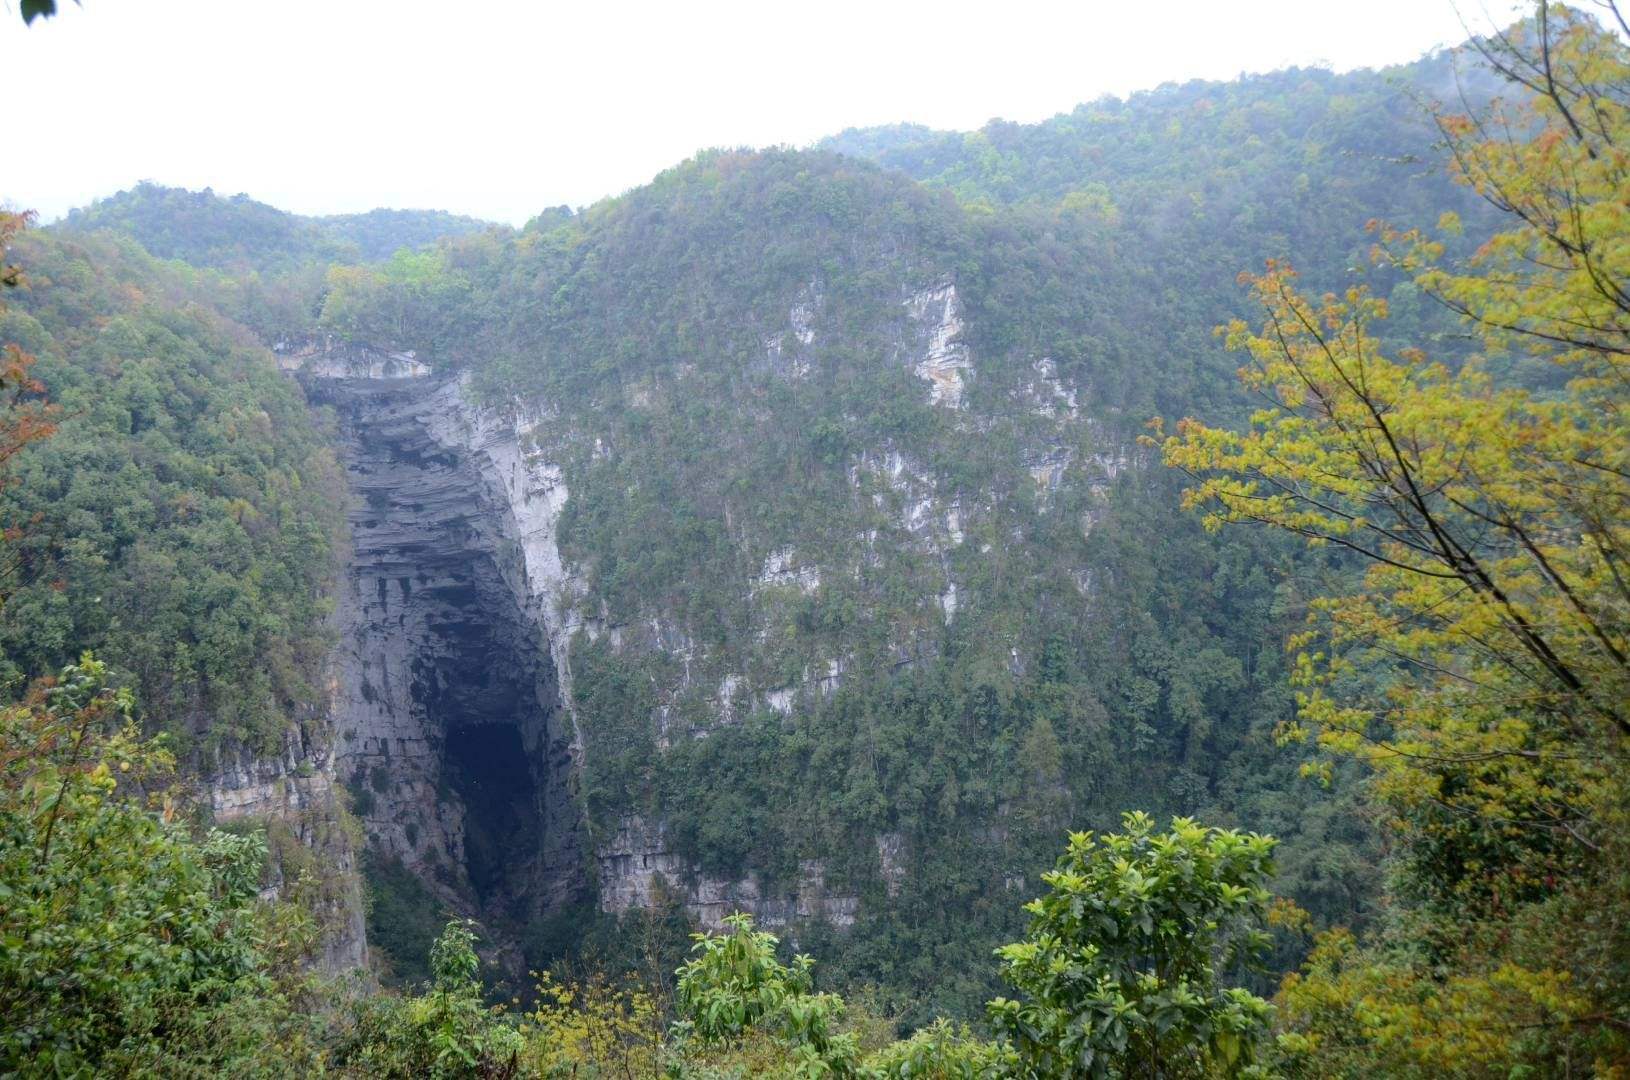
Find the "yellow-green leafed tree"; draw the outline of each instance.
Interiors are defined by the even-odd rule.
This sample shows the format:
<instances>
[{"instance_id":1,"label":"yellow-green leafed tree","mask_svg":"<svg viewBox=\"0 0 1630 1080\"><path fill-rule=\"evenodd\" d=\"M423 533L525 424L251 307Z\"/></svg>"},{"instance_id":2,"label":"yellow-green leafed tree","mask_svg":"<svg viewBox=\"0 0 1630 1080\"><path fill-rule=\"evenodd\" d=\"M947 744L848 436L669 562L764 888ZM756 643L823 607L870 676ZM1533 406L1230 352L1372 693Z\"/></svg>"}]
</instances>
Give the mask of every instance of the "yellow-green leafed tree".
<instances>
[{"instance_id":1,"label":"yellow-green leafed tree","mask_svg":"<svg viewBox=\"0 0 1630 1080\"><path fill-rule=\"evenodd\" d=\"M1297 665L1302 720L1327 748L1362 755L1380 771L1385 791L1401 799L1437 799L1456 811L1511 821L1512 827L1557 834L1557 844L1591 846L1599 829L1597 798L1630 729L1623 557L1630 552L1630 489L1624 417L1578 393L1551 401L1493 383L1475 363L1454 372L1414 351L1386 357L1369 329L1386 305L1358 290L1312 301L1296 292L1292 271L1275 265L1251 282L1268 318L1260 333L1237 323L1229 328L1230 342L1251 356L1242 377L1269 400L1246 432L1219 431L1187 420L1166 446L1166 460L1199 478L1186 499L1213 523L1262 522L1356 551L1369 560L1361 588L1319 599ZM1355 672L1396 669L1383 697L1343 693Z\"/></svg>"},{"instance_id":2,"label":"yellow-green leafed tree","mask_svg":"<svg viewBox=\"0 0 1630 1080\"><path fill-rule=\"evenodd\" d=\"M663 1074L665 1024L663 1004L642 986L617 986L599 974L574 984L560 980L547 972L539 976L537 1005L526 1014L522 1027L526 1048L521 1058L530 1072L541 1077L636 1078Z\"/></svg>"},{"instance_id":3,"label":"yellow-green leafed tree","mask_svg":"<svg viewBox=\"0 0 1630 1080\"><path fill-rule=\"evenodd\" d=\"M1367 761L1397 843L1396 901L1383 949L1328 944L1281 1000L1313 1076L1386 1068L1394 1074L1481 1075L1536 1061L1609 1075L1630 1061L1630 913L1626 909L1626 769L1630 759L1630 384L1630 67L1622 19L1614 30L1569 9L1541 4L1532 20L1478 45L1521 98L1477 116L1438 115L1456 176L1510 215L1512 225L1459 264L1446 263L1444 243L1423 233L1381 228L1377 257L1409 270L1421 288L1467 318L1490 355L1524 349L1557 366L1550 390L1529 390L1494 379L1482 357L1453 367L1414 349L1383 350L1374 329L1387 304L1359 289L1309 298L1284 264L1246 278L1265 315L1259 327L1236 321L1223 332L1248 359L1240 375L1264 403L1243 433L1185 421L1165 444L1165 461L1195 476L1186 501L1212 525L1262 523L1355 552L1364 567L1352 587L1314 601L1307 631L1295 639L1299 718L1285 733Z\"/></svg>"}]
</instances>

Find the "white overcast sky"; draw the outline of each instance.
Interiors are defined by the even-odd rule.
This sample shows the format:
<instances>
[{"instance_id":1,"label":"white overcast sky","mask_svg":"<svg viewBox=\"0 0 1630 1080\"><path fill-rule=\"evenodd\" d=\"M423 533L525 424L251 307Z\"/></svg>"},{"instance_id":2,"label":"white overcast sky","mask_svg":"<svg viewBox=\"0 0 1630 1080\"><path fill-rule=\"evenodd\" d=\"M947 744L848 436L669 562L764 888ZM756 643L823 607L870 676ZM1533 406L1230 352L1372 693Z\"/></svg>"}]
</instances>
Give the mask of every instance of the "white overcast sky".
<instances>
[{"instance_id":1,"label":"white overcast sky","mask_svg":"<svg viewBox=\"0 0 1630 1080\"><path fill-rule=\"evenodd\" d=\"M37 209L47 219L142 179L257 198L302 213L347 212L382 206L443 208L516 224L550 204L583 205L637 185L703 147L808 143L847 127L906 121L965 131L994 118L1036 121L1107 93L1120 95L1175 80L1230 77L1296 64L1349 68L1401 62L1464 37L1452 0L1077 0L1073 3L832 0L670 3L364 0L63 0L60 16L24 29L14 0L0 0L0 75L8 101L6 145L0 151L0 204ZM1510 0L1461 0L1460 10L1475 27L1512 10Z\"/></svg>"}]
</instances>

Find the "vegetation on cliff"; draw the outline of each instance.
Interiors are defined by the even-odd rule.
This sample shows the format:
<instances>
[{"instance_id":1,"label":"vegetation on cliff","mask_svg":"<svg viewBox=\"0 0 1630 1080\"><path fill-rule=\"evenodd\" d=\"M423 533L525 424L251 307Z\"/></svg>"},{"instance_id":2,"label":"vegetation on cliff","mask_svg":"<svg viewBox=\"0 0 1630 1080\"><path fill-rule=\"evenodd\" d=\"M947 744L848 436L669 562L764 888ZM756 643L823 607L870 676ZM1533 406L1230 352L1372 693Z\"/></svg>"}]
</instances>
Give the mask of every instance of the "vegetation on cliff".
<instances>
[{"instance_id":1,"label":"vegetation on cliff","mask_svg":"<svg viewBox=\"0 0 1630 1080\"><path fill-rule=\"evenodd\" d=\"M1624 422L1630 61L1623 38L1583 14L1541 4L1536 18L1473 49L1504 83L1470 77L1467 114L1430 110L1450 171L1427 169L1417 111L1379 75L1308 72L1167 89L1040 124L951 137L914 129L848 133L821 151L709 152L617 200L361 265L331 267L322 236L249 208L241 238L192 231L189 198L114 226L188 238L165 263L115 231L44 233L12 245L30 289L0 314L8 350L2 658L8 704L0 718L0 994L18 1023L0 1044L0 1069L397 1075L956 1076L1618 1076L1630 1068L1625 754L1630 694L1630 432ZM169 785L169 754L281 745L315 691L340 494L322 429L252 335L315 320L333 332L417 349L434 364L465 369L483 401L540 418L528 450L558 466L571 494L559 530L584 625L570 645L589 828L601 839L629 818L663 822L675 855L715 881L784 889L818 866L824 891L859 901L854 926L795 925L802 957L738 916L676 971L638 915L526 939L551 969L524 1010L485 1003L472 930L454 922L435 945L423 986L358 996L302 973L315 939L295 883L262 902L259 839L212 829ZM1169 440L1135 436L1157 414L1186 416ZM1450 58L1397 74L1442 82Z\"/></svg>"}]
</instances>

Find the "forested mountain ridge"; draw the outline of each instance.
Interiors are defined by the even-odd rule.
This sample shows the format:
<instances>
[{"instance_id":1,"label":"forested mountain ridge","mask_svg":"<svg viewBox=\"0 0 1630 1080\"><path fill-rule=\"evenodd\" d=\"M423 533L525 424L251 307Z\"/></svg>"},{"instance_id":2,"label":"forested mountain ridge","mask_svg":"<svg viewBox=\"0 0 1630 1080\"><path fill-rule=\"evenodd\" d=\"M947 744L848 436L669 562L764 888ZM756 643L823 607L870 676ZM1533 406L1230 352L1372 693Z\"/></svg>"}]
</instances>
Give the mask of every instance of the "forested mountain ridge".
<instances>
[{"instance_id":1,"label":"forested mountain ridge","mask_svg":"<svg viewBox=\"0 0 1630 1080\"><path fill-rule=\"evenodd\" d=\"M710 152L576 216L546 215L518 235L463 238L440 248L440 272L361 271L333 279L324 324L363 340L408 343L431 365L459 370L499 426L514 424L529 473L512 494L518 521L539 513L528 489L551 491L536 542L564 702L578 733L584 809L602 910L648 904L668 886L693 914L711 918L734 905L805 924L799 937L845 974L900 987L901 998L939 1008L988 997L989 985L961 980L1002 930L1006 901L1065 824L1110 825L1128 804L1238 821L1285 837L1285 888L1326 918L1360 920L1376 889L1365 825L1335 811L1268 739L1290 708L1279 649L1302 592L1285 550L1260 537L1207 538L1177 507L1177 484L1135 440L1152 415L1242 416L1243 404L1214 326L1240 311L1235 277L1255 256L1292 251L1289 236L1262 236L1253 221L1293 221L1310 276L1333 285L1367 262L1365 222L1451 205L1486 220L1445 175L1421 165L1433 135L1394 76L1294 73L1235 102L1233 84L1192 88L1179 106L1196 131L1161 144L1167 194L1149 207L1050 191L1006 208L829 151ZM1399 326L1432 334L1451 326L1400 286ZM1326 214L1285 173L1294 165L1343 195ZM1332 92L1280 101L1286 90L1308 83ZM1318 148L1303 137L1321 123L1334 133Z\"/></svg>"},{"instance_id":2,"label":"forested mountain ridge","mask_svg":"<svg viewBox=\"0 0 1630 1080\"><path fill-rule=\"evenodd\" d=\"M75 233L109 229L132 235L148 252L160 258L180 259L196 266L240 272L251 270L264 274L293 271L307 264L386 259L400 248L428 247L440 239L493 228L489 223L443 211L378 209L364 213L309 217L289 213L242 195L220 196L209 190L194 192L145 182L69 213L58 227Z\"/></svg>"},{"instance_id":3,"label":"forested mountain ridge","mask_svg":"<svg viewBox=\"0 0 1630 1080\"><path fill-rule=\"evenodd\" d=\"M8 587L4 633L7 683L55 669L90 648L135 678L143 702L172 731L219 745L278 746L293 707L314 697L325 651L322 600L331 549L341 544L338 475L323 431L260 343L216 310L197 279L155 260L133 243L106 236L81 239L39 230L12 249L30 284L4 315L5 336L39 357L34 372L66 415L56 435L21 458L7 507L7 526L26 534L12 549L23 566Z\"/></svg>"},{"instance_id":4,"label":"forested mountain ridge","mask_svg":"<svg viewBox=\"0 0 1630 1080\"><path fill-rule=\"evenodd\" d=\"M9 571L1 630L7 746L0 866L20 884L0 990L33 1011L0 1054L134 1069L157 1053L201 1071L240 1052L267 1072L556 1074L616 1056L627 1073L915 1076L1501 1075L1565 1060L1610 1076L1624 1056L1615 721L1623 670L1623 441L1614 388L1624 328L1603 278L1543 264L1532 296L1489 272L1533 263L1500 181L1559 167L1582 208L1614 281L1618 156L1562 118L1587 99L1604 133L1622 126L1623 46L1569 15L1555 43L1575 82L1522 116L1545 139L1503 145L1414 101L1452 84L1444 55L1389 73L1298 72L1163 90L962 137L910 128L848 133L815 150L709 151L592 208L544 212L521 231L475 230L433 214L320 226L256 204L149 188L12 243L0 335L20 402L43 390L62 406L51 437L23 439L0 483ZM376 971L426 992L349 1001L300 966L359 959L353 855L366 859ZM168 989L111 979L54 924L98 930L104 909L124 919ZM518 1023L481 1009L474 926L492 985L518 994L525 969L552 969ZM165 762L117 725L128 714L170 740L193 798L164 793ZM1572 382L1501 335L1574 333ZM781 929L855 1005L816 990L808 960L785 967L753 922ZM106 887L85 897L40 883L72 872L77 850L95 853ZM183 937L116 902L165 888ZM75 973L47 995L30 986L29 967L63 962ZM1334 926L1271 1006L1234 981L1265 992ZM714 929L671 981L680 934ZM153 874L98 836L147 843ZM1365 223L1426 224L1443 213L1443 239ZM1441 138L1455 150L1460 179L1430 166ZM1367 547L1377 505L1404 523ZM1503 37L1482 59L1536 63ZM1470 524L1446 554L1420 541ZM1169 442L1139 436L1184 416ZM584 965L642 984L616 990Z\"/></svg>"},{"instance_id":5,"label":"forested mountain ridge","mask_svg":"<svg viewBox=\"0 0 1630 1080\"><path fill-rule=\"evenodd\" d=\"M252 202L143 187L69 218L66 231L112 225L204 267L254 266L323 307L322 325L371 343L414 348L436 368L469 371L474 394L541 414L527 451L569 491L559 516L562 666L579 732L586 822L603 856L593 875L612 908L646 900L651 885L610 869L631 857L692 881L689 895L804 895L794 908L862 913L849 939L932 932L973 960L1004 932L1000 884L1043 860L1063 823L1113 822L1123 806L1208 812L1310 840L1302 899L1349 922L1375 885L1351 849L1364 830L1320 818L1286 768L1270 798L1253 768L1286 701L1271 627L1286 599L1273 551L1208 541L1175 507L1176 486L1134 444L1145 420L1162 413L1228 414L1236 392L1210 328L1237 308L1237 252L1176 258L1186 240L1233 230L1261 245L1256 218L1298 220L1303 245L1335 253L1310 269L1338 280L1364 246L1363 221L1457 198L1442 175L1414 164L1385 164L1427 153L1427 129L1387 76L1310 72L1250 85L1191 87L1163 111L1206 120L1187 141L1164 128L1159 151L1116 137L1140 156L1117 172L1136 177L1156 159L1178 186L1148 205L1091 198L1097 179L1039 192L1001 211L965 185L959 199L830 152L711 153L668 172L647 187L574 215L544 215L520 234L464 235L429 255L332 273L313 301L312 274L340 250L332 230ZM1280 184L1292 163L1358 192L1350 218L1307 212L1308 185ZM1019 145L1058 137L1043 125L1006 130ZM989 912L982 941L953 929L977 910ZM907 991L927 1014L942 1004L924 996L937 974ZM1054 155L1011 151L1041 176ZM1322 123L1337 133L1311 149L1305 134ZM962 1000L989 996L982 980Z\"/></svg>"},{"instance_id":6,"label":"forested mountain ridge","mask_svg":"<svg viewBox=\"0 0 1630 1080\"><path fill-rule=\"evenodd\" d=\"M1182 267L1185 288L1164 279L1148 281L1172 321L1204 330L1225 320L1239 302L1234 274L1287 255L1322 287L1337 287L1370 264L1364 226L1373 220L1427 224L1447 210L1466 215L1472 237L1494 226L1488 206L1468 190L1446 185L1440 140L1427 106L1436 100L1472 109L1503 91L1499 78L1473 54L1444 50L1399 67L1338 73L1322 69L1292 69L1220 82L1196 81L1088 103L1035 125L995 121L973 133L942 132L910 125L848 131L820 142L821 147L869 160L955 194L971 207L1024 209L1055 206L1087 208L1115 222L1122 237L1157 268ZM1382 278L1375 283L1385 291L1402 284L1393 305L1411 324L1424 313L1410 283ZM1185 353L1203 353L1203 340L1184 340Z\"/></svg>"},{"instance_id":7,"label":"forested mountain ridge","mask_svg":"<svg viewBox=\"0 0 1630 1080\"><path fill-rule=\"evenodd\" d=\"M1336 73L1324 68L1292 68L1224 81L1197 80L1080 104L1070 111L1030 125L995 119L977 132L950 132L909 124L849 130L820 141L818 147L866 159L956 192L962 199L1010 206L1029 201L1057 202L1074 193L1107 195L1113 205L1135 208L1156 228L1181 216L1155 208L1194 196L1232 198L1231 208L1248 208L1260 184L1234 186L1231 181L1258 174L1285 195L1307 195L1307 186L1340 172L1347 191L1359 190L1389 164L1408 164L1416 174L1433 171L1425 153L1407 151L1398 141L1398 131L1434 132L1429 114L1420 107L1432 100L1473 103L1501 92L1505 86L1487 67L1461 50L1443 50L1401 66Z\"/></svg>"}]
</instances>

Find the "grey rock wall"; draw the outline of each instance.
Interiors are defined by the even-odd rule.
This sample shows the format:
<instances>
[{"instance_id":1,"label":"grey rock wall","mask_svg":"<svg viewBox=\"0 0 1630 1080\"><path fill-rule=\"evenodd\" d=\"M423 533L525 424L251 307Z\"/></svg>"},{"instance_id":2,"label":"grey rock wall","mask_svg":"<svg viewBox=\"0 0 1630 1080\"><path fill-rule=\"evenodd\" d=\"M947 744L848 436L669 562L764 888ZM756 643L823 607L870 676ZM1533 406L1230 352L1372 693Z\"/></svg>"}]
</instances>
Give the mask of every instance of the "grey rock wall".
<instances>
[{"instance_id":1,"label":"grey rock wall","mask_svg":"<svg viewBox=\"0 0 1630 1080\"><path fill-rule=\"evenodd\" d=\"M457 383L425 376L373 377L374 365L346 368L325 365L304 374L311 401L335 408L340 424L341 454L350 485L352 549L339 591L335 773L350 790L373 857L401 860L448 908L480 919L500 942L536 915L563 907L584 895L580 822L572 792L574 742L560 702L559 679L526 571L508 498L489 484L476 452L437 437L434 430L465 408Z\"/></svg>"},{"instance_id":2,"label":"grey rock wall","mask_svg":"<svg viewBox=\"0 0 1630 1080\"><path fill-rule=\"evenodd\" d=\"M288 734L282 753L276 757L245 755L217 762L200 787L217 824L243 820L283 823L295 841L309 849L322 869L322 885L314 910L323 927L319 963L324 970L335 972L365 967L368 959L357 854L345 825L336 784L332 749L326 738L330 731L325 714L318 723L296 725ZM266 892L269 899L300 883L288 881L284 866L275 862Z\"/></svg>"}]
</instances>

